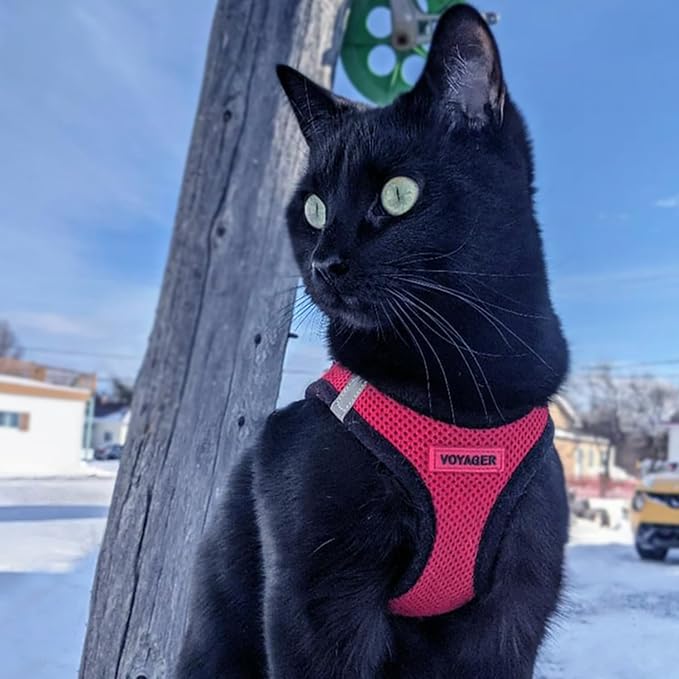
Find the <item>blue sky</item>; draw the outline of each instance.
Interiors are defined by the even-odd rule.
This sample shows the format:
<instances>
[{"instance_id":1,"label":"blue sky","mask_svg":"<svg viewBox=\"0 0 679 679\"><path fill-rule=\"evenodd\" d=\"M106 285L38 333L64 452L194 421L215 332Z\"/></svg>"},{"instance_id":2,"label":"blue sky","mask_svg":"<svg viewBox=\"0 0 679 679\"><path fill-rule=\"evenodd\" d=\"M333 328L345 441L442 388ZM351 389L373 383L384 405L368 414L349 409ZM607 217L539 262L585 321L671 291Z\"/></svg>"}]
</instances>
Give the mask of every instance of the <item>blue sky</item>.
<instances>
[{"instance_id":1,"label":"blue sky","mask_svg":"<svg viewBox=\"0 0 679 679\"><path fill-rule=\"evenodd\" d=\"M131 378L138 367L152 322L195 108L214 1L70 0L44 4L11 0L0 4L0 82L4 83L0 113L0 289L4 290L0 314L11 321L32 359ZM503 17L496 29L510 91L525 113L535 142L539 213L543 226L556 303L572 345L576 368L601 361L633 363L679 358L679 87L679 5L656 0L643 3L602 0L583 2L516 0L491 0L481 8L498 10ZM679 364L651 368L679 379ZM320 359L322 350L298 343L297 354L309 351ZM339 76L338 89L347 92L346 80Z\"/></svg>"}]
</instances>

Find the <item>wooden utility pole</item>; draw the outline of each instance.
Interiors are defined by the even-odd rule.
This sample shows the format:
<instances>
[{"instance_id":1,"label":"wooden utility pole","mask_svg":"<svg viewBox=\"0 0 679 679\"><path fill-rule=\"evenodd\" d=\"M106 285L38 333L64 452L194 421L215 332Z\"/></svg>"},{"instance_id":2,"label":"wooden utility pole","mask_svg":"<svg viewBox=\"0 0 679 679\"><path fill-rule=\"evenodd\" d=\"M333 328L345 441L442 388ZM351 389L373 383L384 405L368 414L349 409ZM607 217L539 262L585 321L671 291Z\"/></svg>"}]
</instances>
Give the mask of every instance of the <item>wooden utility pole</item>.
<instances>
[{"instance_id":1,"label":"wooden utility pole","mask_svg":"<svg viewBox=\"0 0 679 679\"><path fill-rule=\"evenodd\" d=\"M130 433L120 468L93 587L89 622L80 670L81 679L156 679L170 677L185 623L194 550L231 465L249 443L276 401L289 324L295 270L284 222L284 208L304 158L304 144L275 78L275 63L289 63L328 86L339 48L348 0L219 0L211 33L203 84L155 323L134 394ZM163 103L158 101L158 117L163 115Z\"/></svg>"}]
</instances>

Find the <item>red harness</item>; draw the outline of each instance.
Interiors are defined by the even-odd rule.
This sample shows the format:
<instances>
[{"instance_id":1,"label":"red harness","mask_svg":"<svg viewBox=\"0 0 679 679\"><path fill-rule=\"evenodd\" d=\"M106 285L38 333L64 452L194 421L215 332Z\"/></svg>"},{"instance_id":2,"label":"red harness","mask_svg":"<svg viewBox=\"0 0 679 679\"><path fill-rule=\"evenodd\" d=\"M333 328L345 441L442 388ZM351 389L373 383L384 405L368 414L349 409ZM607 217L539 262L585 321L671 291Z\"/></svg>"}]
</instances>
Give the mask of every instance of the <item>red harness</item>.
<instances>
[{"instance_id":1,"label":"red harness","mask_svg":"<svg viewBox=\"0 0 679 679\"><path fill-rule=\"evenodd\" d=\"M552 428L546 407L535 408L522 418L506 425L487 429L463 428L432 419L398 403L336 363L318 382L310 386L309 393L327 403L333 412L360 441L395 473L410 492L414 502L429 516L422 525L423 545L418 556L389 605L394 614L419 617L439 615L459 608L474 598L490 581L495 556L510 515L552 442Z\"/></svg>"}]
</instances>

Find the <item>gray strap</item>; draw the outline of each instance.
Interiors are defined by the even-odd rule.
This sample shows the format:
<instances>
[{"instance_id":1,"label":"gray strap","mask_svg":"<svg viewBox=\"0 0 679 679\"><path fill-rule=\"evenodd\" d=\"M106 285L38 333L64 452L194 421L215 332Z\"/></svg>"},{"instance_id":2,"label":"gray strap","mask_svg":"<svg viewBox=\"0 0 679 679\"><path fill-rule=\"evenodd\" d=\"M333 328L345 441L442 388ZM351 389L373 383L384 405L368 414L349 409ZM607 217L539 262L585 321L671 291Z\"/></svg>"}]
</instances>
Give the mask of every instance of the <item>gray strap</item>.
<instances>
[{"instance_id":1,"label":"gray strap","mask_svg":"<svg viewBox=\"0 0 679 679\"><path fill-rule=\"evenodd\" d=\"M353 407L359 397L366 387L368 383L363 379L355 374L330 405L330 410L339 420L343 422L346 416Z\"/></svg>"}]
</instances>

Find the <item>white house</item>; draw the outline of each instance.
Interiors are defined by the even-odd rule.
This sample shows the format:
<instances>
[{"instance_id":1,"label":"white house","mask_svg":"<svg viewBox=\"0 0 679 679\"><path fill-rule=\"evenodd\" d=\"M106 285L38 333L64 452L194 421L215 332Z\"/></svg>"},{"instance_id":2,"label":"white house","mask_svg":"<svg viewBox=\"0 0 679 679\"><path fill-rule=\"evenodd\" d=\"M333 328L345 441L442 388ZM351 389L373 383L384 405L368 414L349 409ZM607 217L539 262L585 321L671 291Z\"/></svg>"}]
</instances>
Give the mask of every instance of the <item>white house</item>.
<instances>
[{"instance_id":1,"label":"white house","mask_svg":"<svg viewBox=\"0 0 679 679\"><path fill-rule=\"evenodd\" d=\"M668 424L668 432L669 436L668 441L668 460L674 462L679 462L679 413L672 418L672 419Z\"/></svg>"},{"instance_id":2,"label":"white house","mask_svg":"<svg viewBox=\"0 0 679 679\"><path fill-rule=\"evenodd\" d=\"M124 445L127 435L130 419L130 411L129 407L121 407L123 408L102 414L97 414L95 409L95 416L93 420L91 444L93 448L100 448L107 445L114 444Z\"/></svg>"},{"instance_id":3,"label":"white house","mask_svg":"<svg viewBox=\"0 0 679 679\"><path fill-rule=\"evenodd\" d=\"M75 473L80 470L87 408L92 392L91 388L66 386L28 377L0 374L0 476L25 476L54 475Z\"/></svg>"}]
</instances>

